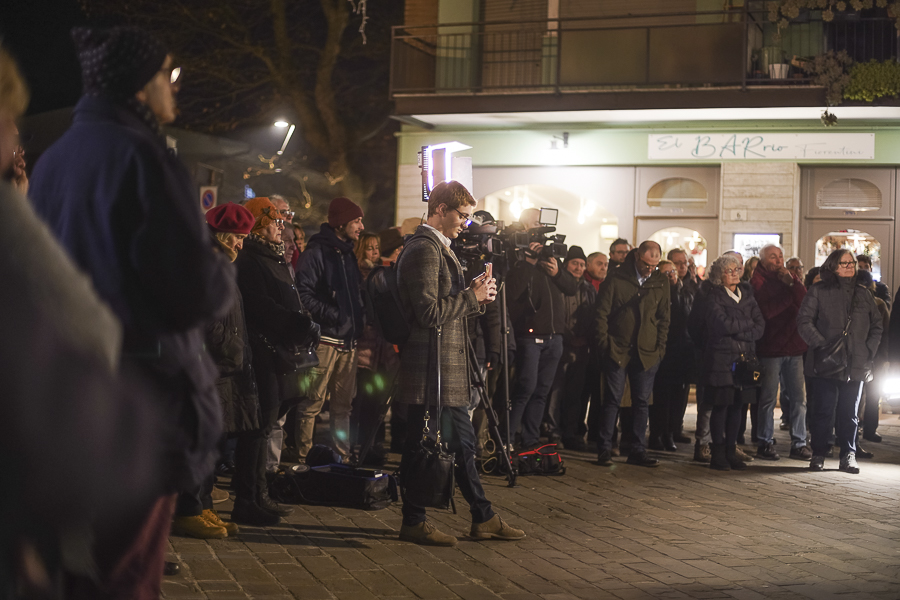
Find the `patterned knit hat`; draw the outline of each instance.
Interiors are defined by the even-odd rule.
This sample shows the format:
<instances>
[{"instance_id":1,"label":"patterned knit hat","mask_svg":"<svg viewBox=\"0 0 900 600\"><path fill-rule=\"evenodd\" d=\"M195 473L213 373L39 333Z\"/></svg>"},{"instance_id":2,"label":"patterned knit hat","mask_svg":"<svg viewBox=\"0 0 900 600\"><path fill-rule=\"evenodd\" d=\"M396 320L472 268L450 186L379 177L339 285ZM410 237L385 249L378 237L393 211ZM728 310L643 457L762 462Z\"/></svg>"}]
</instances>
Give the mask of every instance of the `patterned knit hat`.
<instances>
[{"instance_id":1,"label":"patterned knit hat","mask_svg":"<svg viewBox=\"0 0 900 600\"><path fill-rule=\"evenodd\" d=\"M167 54L166 47L155 37L138 27L116 27L109 29L77 27L72 30L72 36L75 43L82 71L84 93L88 95L104 95L119 99L129 98L144 87L162 67Z\"/></svg>"},{"instance_id":2,"label":"patterned knit hat","mask_svg":"<svg viewBox=\"0 0 900 600\"><path fill-rule=\"evenodd\" d=\"M256 197L243 204L244 208L250 211L256 221L251 231L256 232L263 229L273 221L283 219L281 213L275 206L268 197Z\"/></svg>"}]
</instances>

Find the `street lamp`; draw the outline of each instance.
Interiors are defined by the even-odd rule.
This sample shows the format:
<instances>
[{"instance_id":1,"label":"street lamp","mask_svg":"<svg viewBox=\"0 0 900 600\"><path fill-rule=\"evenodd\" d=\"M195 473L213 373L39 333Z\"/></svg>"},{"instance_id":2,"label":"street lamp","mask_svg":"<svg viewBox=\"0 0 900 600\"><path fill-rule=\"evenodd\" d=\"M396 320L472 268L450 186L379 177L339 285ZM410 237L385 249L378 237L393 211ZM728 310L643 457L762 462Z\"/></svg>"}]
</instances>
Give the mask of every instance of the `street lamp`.
<instances>
[{"instance_id":1,"label":"street lamp","mask_svg":"<svg viewBox=\"0 0 900 600\"><path fill-rule=\"evenodd\" d=\"M293 133L295 129L295 125L283 120L279 120L273 123L273 125L278 128L288 128L287 132L280 150L277 153L277 155L282 155L288 144Z\"/></svg>"}]
</instances>

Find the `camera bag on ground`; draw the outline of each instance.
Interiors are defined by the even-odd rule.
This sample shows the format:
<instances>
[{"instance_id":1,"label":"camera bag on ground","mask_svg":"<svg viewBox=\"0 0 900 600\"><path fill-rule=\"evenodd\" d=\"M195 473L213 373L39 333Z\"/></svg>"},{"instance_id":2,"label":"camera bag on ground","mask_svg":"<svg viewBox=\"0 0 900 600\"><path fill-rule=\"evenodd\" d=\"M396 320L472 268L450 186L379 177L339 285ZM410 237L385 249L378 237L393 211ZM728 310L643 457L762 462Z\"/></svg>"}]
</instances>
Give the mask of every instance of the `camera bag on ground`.
<instances>
[{"instance_id":1,"label":"camera bag on ground","mask_svg":"<svg viewBox=\"0 0 900 600\"><path fill-rule=\"evenodd\" d=\"M519 475L564 475L566 470L563 462L557 450L557 445L552 443L519 453L515 455Z\"/></svg>"},{"instance_id":2,"label":"camera bag on ground","mask_svg":"<svg viewBox=\"0 0 900 600\"><path fill-rule=\"evenodd\" d=\"M393 475L376 470L356 468L341 464L329 464L317 466L298 465L284 473L279 473L269 484L269 495L277 502L289 504L304 504L336 506L369 510L376 510L385 508L398 499L396 479Z\"/></svg>"},{"instance_id":3,"label":"camera bag on ground","mask_svg":"<svg viewBox=\"0 0 900 600\"><path fill-rule=\"evenodd\" d=\"M369 322L373 323L380 334L391 344L402 345L409 339L411 328L402 309L397 275L399 259L389 266L375 266L371 271L366 279L363 292L365 296L365 304ZM437 248L439 243L427 235L415 235L405 244L404 249L411 244L420 240L426 240Z\"/></svg>"}]
</instances>

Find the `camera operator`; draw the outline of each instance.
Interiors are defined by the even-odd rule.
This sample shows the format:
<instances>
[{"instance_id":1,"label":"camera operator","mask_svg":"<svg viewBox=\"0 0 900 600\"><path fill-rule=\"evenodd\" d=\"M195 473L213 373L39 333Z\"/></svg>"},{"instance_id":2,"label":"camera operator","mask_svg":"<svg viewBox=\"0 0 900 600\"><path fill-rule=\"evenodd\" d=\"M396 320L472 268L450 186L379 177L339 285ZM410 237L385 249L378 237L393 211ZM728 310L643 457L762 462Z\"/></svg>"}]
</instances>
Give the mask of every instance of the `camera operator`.
<instances>
[{"instance_id":1,"label":"camera operator","mask_svg":"<svg viewBox=\"0 0 900 600\"><path fill-rule=\"evenodd\" d=\"M545 255L543 243L536 241L530 243L524 259L517 262L510 270L507 280L507 299L510 316L516 336L516 379L511 397L510 433L515 433L521 423L522 429L522 448L535 447L539 441L541 424L548 394L555 378L557 366L563 350L562 332L566 329L565 308L565 296L574 296L577 292L577 283L572 274L560 267L555 257ZM522 214L520 221L528 230L539 227L539 210L527 208Z\"/></svg>"}]
</instances>

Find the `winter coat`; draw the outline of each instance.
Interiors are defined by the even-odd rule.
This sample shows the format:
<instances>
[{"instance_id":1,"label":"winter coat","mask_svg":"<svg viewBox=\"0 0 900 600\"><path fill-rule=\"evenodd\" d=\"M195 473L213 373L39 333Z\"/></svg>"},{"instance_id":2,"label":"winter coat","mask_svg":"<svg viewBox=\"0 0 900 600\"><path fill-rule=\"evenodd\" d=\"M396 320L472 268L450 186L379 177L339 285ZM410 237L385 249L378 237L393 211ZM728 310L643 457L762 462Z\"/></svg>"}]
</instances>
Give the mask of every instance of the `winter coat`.
<instances>
[{"instance_id":1,"label":"winter coat","mask_svg":"<svg viewBox=\"0 0 900 600\"><path fill-rule=\"evenodd\" d=\"M441 326L441 403L445 406L458 407L467 406L470 401L470 366L467 348L467 318L483 312L473 291L466 289L461 265L449 248L445 247L433 230L425 226L419 226L414 237L406 243L398 261L398 283L402 307L411 326L410 337L401 350L398 388L394 398L397 402L411 404L433 403L436 395L436 346L434 334L437 326Z\"/></svg>"},{"instance_id":2,"label":"winter coat","mask_svg":"<svg viewBox=\"0 0 900 600\"><path fill-rule=\"evenodd\" d=\"M750 283L742 282L737 285L741 293L740 303L736 302L728 295L724 286L715 286L709 293L704 302L706 329L706 343L701 364L701 382L707 385L721 387L733 386L732 366L739 358L741 354L752 355L755 351L755 342L762 337L765 327L765 322L753 294L749 293Z\"/></svg>"},{"instance_id":3,"label":"winter coat","mask_svg":"<svg viewBox=\"0 0 900 600\"><path fill-rule=\"evenodd\" d=\"M889 359L889 346L890 311L884 301L876 297L875 299L877 308L882 318L883 332L875 359L875 363L876 369L881 368Z\"/></svg>"},{"instance_id":4,"label":"winter coat","mask_svg":"<svg viewBox=\"0 0 900 600\"><path fill-rule=\"evenodd\" d=\"M500 359L502 341L501 334L501 302L493 302L484 306L484 312L468 319L468 333L475 350L476 357L480 365L491 361L492 367L497 365ZM485 269L484 261L470 261L464 273L464 282L468 282L482 274Z\"/></svg>"},{"instance_id":5,"label":"winter coat","mask_svg":"<svg viewBox=\"0 0 900 600\"><path fill-rule=\"evenodd\" d=\"M171 424L169 437L160 443L169 450L171 479L169 489L191 489L211 473L221 431L221 409L215 387L217 370L204 348L204 324L224 314L232 304L235 292L232 265L212 248L196 198L195 185L188 170L167 148L163 138L156 135L137 115L101 96L84 96L75 107L72 127L39 158L32 175L31 192L35 208L83 270L89 274L99 295L110 305L124 327L124 359L137 365L153 380Z\"/></svg>"},{"instance_id":6,"label":"winter coat","mask_svg":"<svg viewBox=\"0 0 900 600\"><path fill-rule=\"evenodd\" d=\"M599 353L608 357L621 367L625 367L633 358L638 358L646 371L662 359L665 353L671 314L670 299L670 283L659 271L653 271L643 285L639 285L635 268L636 251L632 251L621 266L611 271L601 286L597 301L595 320Z\"/></svg>"},{"instance_id":7,"label":"winter coat","mask_svg":"<svg viewBox=\"0 0 900 600\"><path fill-rule=\"evenodd\" d=\"M696 361L694 344L688 332L688 322L692 311L696 287L679 282L674 285L670 285L671 309L670 314L670 325L666 342L666 352L661 362L659 371L657 376L672 382L694 382L696 378Z\"/></svg>"},{"instance_id":8,"label":"winter coat","mask_svg":"<svg viewBox=\"0 0 900 600\"><path fill-rule=\"evenodd\" d=\"M550 277L539 264L533 265L522 259L511 268L506 280L508 315L517 336L543 336L563 333L566 327L564 304L564 296L575 296L577 289L576 279L559 263L557 275Z\"/></svg>"},{"instance_id":9,"label":"winter coat","mask_svg":"<svg viewBox=\"0 0 900 600\"><path fill-rule=\"evenodd\" d=\"M875 290L874 294L876 298L881 299L885 304L887 309L890 311L892 306L892 300L891 293L887 285L880 281L875 281Z\"/></svg>"},{"instance_id":10,"label":"winter coat","mask_svg":"<svg viewBox=\"0 0 900 600\"><path fill-rule=\"evenodd\" d=\"M566 327L563 332L564 345L579 347L587 346L593 338L594 322L594 315L596 300L596 292L593 285L585 279L577 280L575 296L563 296L563 302Z\"/></svg>"},{"instance_id":11,"label":"winter coat","mask_svg":"<svg viewBox=\"0 0 900 600\"><path fill-rule=\"evenodd\" d=\"M219 377L216 384L224 416L224 431L228 433L252 431L260 428L259 412L260 408L254 373L251 365L252 353L247 333L242 299L239 292L230 310L222 319L210 323L206 330L207 347L219 371Z\"/></svg>"},{"instance_id":12,"label":"winter coat","mask_svg":"<svg viewBox=\"0 0 900 600\"><path fill-rule=\"evenodd\" d=\"M797 315L807 291L798 276L792 273L792 285L785 284L777 271L769 271L760 261L755 269L750 281L761 312L766 323L764 336L757 342L757 354L761 357L777 357L800 356L807 350L807 346L797 331Z\"/></svg>"},{"instance_id":13,"label":"winter coat","mask_svg":"<svg viewBox=\"0 0 900 600\"><path fill-rule=\"evenodd\" d=\"M393 376L399 366L399 356L395 346L386 341L374 325L366 324L357 345L357 368L389 373ZM362 273L361 282L363 286L368 273ZM383 265L390 266L390 262ZM370 267L367 272L372 272Z\"/></svg>"},{"instance_id":14,"label":"winter coat","mask_svg":"<svg viewBox=\"0 0 900 600\"><path fill-rule=\"evenodd\" d=\"M252 365L258 377L271 377L275 372L274 358L270 346L290 346L301 345L308 342L311 319L301 303L293 278L283 256L264 243L252 236L246 238L235 262L238 274L237 280L243 302L252 355ZM279 399L274 397L260 397L261 409L267 413Z\"/></svg>"},{"instance_id":15,"label":"winter coat","mask_svg":"<svg viewBox=\"0 0 900 600\"><path fill-rule=\"evenodd\" d=\"M805 374L809 377L815 377L816 354L815 350L841 336L846 325L848 314L852 316L847 338L848 367L839 379L847 381L865 381L867 372L872 369L883 331L883 319L876 306L873 295L866 287L871 281L871 275L864 271L858 271L854 279L841 281L834 273L823 271L823 280L813 285L808 292L801 306L797 321L800 334L809 346L805 364Z\"/></svg>"},{"instance_id":16,"label":"winter coat","mask_svg":"<svg viewBox=\"0 0 900 600\"><path fill-rule=\"evenodd\" d=\"M360 287L361 274L352 243L340 240L331 226L324 222L319 233L311 237L297 264L296 282L302 303L322 329L322 341L336 345L349 345L362 335L364 325Z\"/></svg>"}]
</instances>

